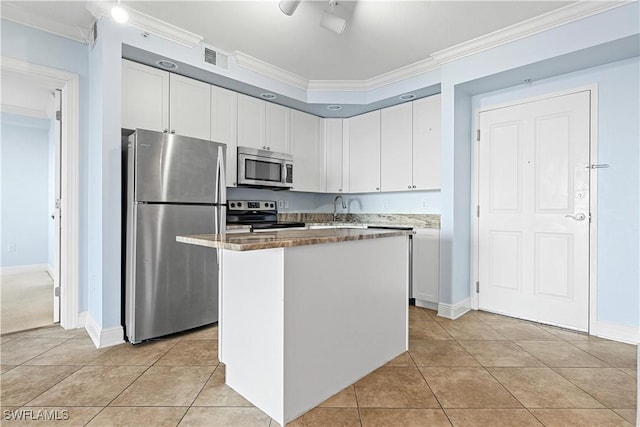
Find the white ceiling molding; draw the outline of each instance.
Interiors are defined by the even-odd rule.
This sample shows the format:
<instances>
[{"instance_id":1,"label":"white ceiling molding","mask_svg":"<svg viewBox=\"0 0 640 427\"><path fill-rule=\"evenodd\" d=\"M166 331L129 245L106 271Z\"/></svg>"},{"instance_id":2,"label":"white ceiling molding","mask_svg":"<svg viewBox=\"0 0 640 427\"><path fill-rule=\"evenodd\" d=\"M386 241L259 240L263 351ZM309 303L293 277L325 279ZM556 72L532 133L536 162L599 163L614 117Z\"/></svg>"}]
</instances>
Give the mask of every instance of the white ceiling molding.
<instances>
[{"instance_id":1,"label":"white ceiling molding","mask_svg":"<svg viewBox=\"0 0 640 427\"><path fill-rule=\"evenodd\" d=\"M204 37L188 31L166 22L127 7L129 17L128 26L129 24L149 33L190 48L197 46L204 40ZM87 8L96 18L105 17L110 18L111 9L114 3L106 2L88 2Z\"/></svg>"},{"instance_id":2,"label":"white ceiling molding","mask_svg":"<svg viewBox=\"0 0 640 427\"><path fill-rule=\"evenodd\" d=\"M434 53L431 55L438 63L443 64L468 56L539 33L619 7L637 0L615 0L611 1L579 1L531 19L513 25Z\"/></svg>"},{"instance_id":3,"label":"white ceiling molding","mask_svg":"<svg viewBox=\"0 0 640 427\"><path fill-rule=\"evenodd\" d=\"M309 82L308 80L298 75L251 56L238 51L233 53L233 57L237 65L244 68L272 78L283 82L302 89L307 89Z\"/></svg>"},{"instance_id":4,"label":"white ceiling molding","mask_svg":"<svg viewBox=\"0 0 640 427\"><path fill-rule=\"evenodd\" d=\"M44 31L82 43L87 45L89 38L89 30L78 26L73 26L67 25L46 17L29 14L18 8L11 2L3 2L1 7L2 9L2 18L14 22L40 30Z\"/></svg>"},{"instance_id":5,"label":"white ceiling molding","mask_svg":"<svg viewBox=\"0 0 640 427\"><path fill-rule=\"evenodd\" d=\"M313 91L367 91L379 88L386 85L394 83L420 75L424 73L438 69L441 65L431 57L374 77L366 80L310 80L308 84L308 90Z\"/></svg>"},{"instance_id":6,"label":"white ceiling molding","mask_svg":"<svg viewBox=\"0 0 640 427\"><path fill-rule=\"evenodd\" d=\"M52 118L48 112L44 110L40 109L19 106L2 103L0 107L1 111L4 113L37 118L48 119Z\"/></svg>"}]
</instances>

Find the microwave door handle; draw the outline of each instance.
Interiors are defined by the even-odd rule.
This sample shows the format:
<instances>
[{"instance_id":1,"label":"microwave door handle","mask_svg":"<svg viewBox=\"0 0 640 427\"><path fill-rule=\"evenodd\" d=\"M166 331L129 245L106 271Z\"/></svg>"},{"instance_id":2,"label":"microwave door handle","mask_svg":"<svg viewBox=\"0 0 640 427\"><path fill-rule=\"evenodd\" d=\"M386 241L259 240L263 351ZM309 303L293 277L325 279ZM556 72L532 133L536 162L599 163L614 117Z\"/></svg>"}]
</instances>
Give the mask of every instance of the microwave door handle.
<instances>
[{"instance_id":1,"label":"microwave door handle","mask_svg":"<svg viewBox=\"0 0 640 427\"><path fill-rule=\"evenodd\" d=\"M286 163L283 162L282 165L282 175L281 182L282 184L286 184L287 180L287 170Z\"/></svg>"}]
</instances>

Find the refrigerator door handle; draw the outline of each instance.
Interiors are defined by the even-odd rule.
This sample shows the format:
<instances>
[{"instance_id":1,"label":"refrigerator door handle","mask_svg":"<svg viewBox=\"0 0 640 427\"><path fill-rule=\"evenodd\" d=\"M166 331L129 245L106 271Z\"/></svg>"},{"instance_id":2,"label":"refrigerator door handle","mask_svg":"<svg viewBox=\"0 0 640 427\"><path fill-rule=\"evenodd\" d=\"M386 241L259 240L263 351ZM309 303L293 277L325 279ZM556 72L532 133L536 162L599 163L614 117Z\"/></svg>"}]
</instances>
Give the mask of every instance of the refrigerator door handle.
<instances>
[{"instance_id":1,"label":"refrigerator door handle","mask_svg":"<svg viewBox=\"0 0 640 427\"><path fill-rule=\"evenodd\" d=\"M226 174L224 160L224 154L222 146L218 146L217 162L216 169L216 179L217 183L215 191L215 202L218 204L223 205L227 203L226 196Z\"/></svg>"}]
</instances>

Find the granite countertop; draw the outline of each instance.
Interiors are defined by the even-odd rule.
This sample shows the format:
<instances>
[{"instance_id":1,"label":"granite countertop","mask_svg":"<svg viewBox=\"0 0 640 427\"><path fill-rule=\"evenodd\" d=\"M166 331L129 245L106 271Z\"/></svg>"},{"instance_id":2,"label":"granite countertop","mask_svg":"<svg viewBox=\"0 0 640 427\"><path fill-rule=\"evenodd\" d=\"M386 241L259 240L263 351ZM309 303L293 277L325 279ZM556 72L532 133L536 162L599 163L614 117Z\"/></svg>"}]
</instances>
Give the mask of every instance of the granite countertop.
<instances>
[{"instance_id":1,"label":"granite countertop","mask_svg":"<svg viewBox=\"0 0 640 427\"><path fill-rule=\"evenodd\" d=\"M440 228L440 214L359 214L339 213L335 221L332 213L278 213L278 221L290 221L303 222L309 225L334 225L347 226L351 225L356 226L407 226L415 228Z\"/></svg>"},{"instance_id":2,"label":"granite countertop","mask_svg":"<svg viewBox=\"0 0 640 427\"><path fill-rule=\"evenodd\" d=\"M238 251L245 251L299 246L320 244L400 236L408 236L411 232L400 230L360 229L321 229L317 230L282 230L266 232L223 234L213 234L182 236L175 238L178 242L216 248Z\"/></svg>"}]
</instances>

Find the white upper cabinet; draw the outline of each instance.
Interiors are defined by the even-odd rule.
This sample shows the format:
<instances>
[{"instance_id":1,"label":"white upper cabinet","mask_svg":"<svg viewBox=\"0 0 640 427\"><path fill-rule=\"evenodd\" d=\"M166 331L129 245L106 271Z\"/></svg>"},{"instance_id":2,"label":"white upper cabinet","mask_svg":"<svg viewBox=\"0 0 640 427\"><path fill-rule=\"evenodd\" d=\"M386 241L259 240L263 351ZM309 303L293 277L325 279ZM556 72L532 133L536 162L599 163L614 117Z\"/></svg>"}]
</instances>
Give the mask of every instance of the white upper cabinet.
<instances>
[{"instance_id":1,"label":"white upper cabinet","mask_svg":"<svg viewBox=\"0 0 640 427\"><path fill-rule=\"evenodd\" d=\"M346 119L343 123L345 140L348 145L348 191L351 193L359 193L376 192L380 191L380 110L372 112Z\"/></svg>"},{"instance_id":2,"label":"white upper cabinet","mask_svg":"<svg viewBox=\"0 0 640 427\"><path fill-rule=\"evenodd\" d=\"M318 192L325 192L324 155L324 132L323 121L321 118L295 110L291 110L290 114L291 126L291 144L294 158L293 191Z\"/></svg>"},{"instance_id":3,"label":"white upper cabinet","mask_svg":"<svg viewBox=\"0 0 640 427\"><path fill-rule=\"evenodd\" d=\"M440 189L441 139L441 96L440 94L421 99L413 102L413 184L416 190L427 190Z\"/></svg>"},{"instance_id":4,"label":"white upper cabinet","mask_svg":"<svg viewBox=\"0 0 640 427\"><path fill-rule=\"evenodd\" d=\"M232 91L214 86L211 86L211 140L227 144L226 173L226 186L232 187L237 185L237 103L238 94Z\"/></svg>"},{"instance_id":5,"label":"white upper cabinet","mask_svg":"<svg viewBox=\"0 0 640 427\"><path fill-rule=\"evenodd\" d=\"M411 161L413 153L412 147L413 139L413 131L412 127L413 115L412 103L406 103L381 110L381 191L410 191L413 187L413 178Z\"/></svg>"},{"instance_id":6,"label":"white upper cabinet","mask_svg":"<svg viewBox=\"0 0 640 427\"><path fill-rule=\"evenodd\" d=\"M289 126L291 109L275 104L266 102L265 114L266 128L266 136L265 141L266 149L271 151L291 154L290 141L290 130Z\"/></svg>"},{"instance_id":7,"label":"white upper cabinet","mask_svg":"<svg viewBox=\"0 0 640 427\"><path fill-rule=\"evenodd\" d=\"M266 137L265 126L265 101L238 93L237 116L237 145L240 146L252 147L258 149L265 149L266 146L265 141Z\"/></svg>"},{"instance_id":8,"label":"white upper cabinet","mask_svg":"<svg viewBox=\"0 0 640 427\"><path fill-rule=\"evenodd\" d=\"M163 132L169 129L169 78L170 74L166 71L160 70L123 59L122 64L122 128L133 129L139 128Z\"/></svg>"},{"instance_id":9,"label":"white upper cabinet","mask_svg":"<svg viewBox=\"0 0 640 427\"><path fill-rule=\"evenodd\" d=\"M326 192L331 193L342 193L345 189L343 181L343 172L344 168L343 157L343 119L324 119L325 160Z\"/></svg>"},{"instance_id":10,"label":"white upper cabinet","mask_svg":"<svg viewBox=\"0 0 640 427\"><path fill-rule=\"evenodd\" d=\"M174 74L170 74L170 132L195 138L206 139L210 139L211 125L210 127L211 114L210 85L199 81Z\"/></svg>"}]
</instances>

